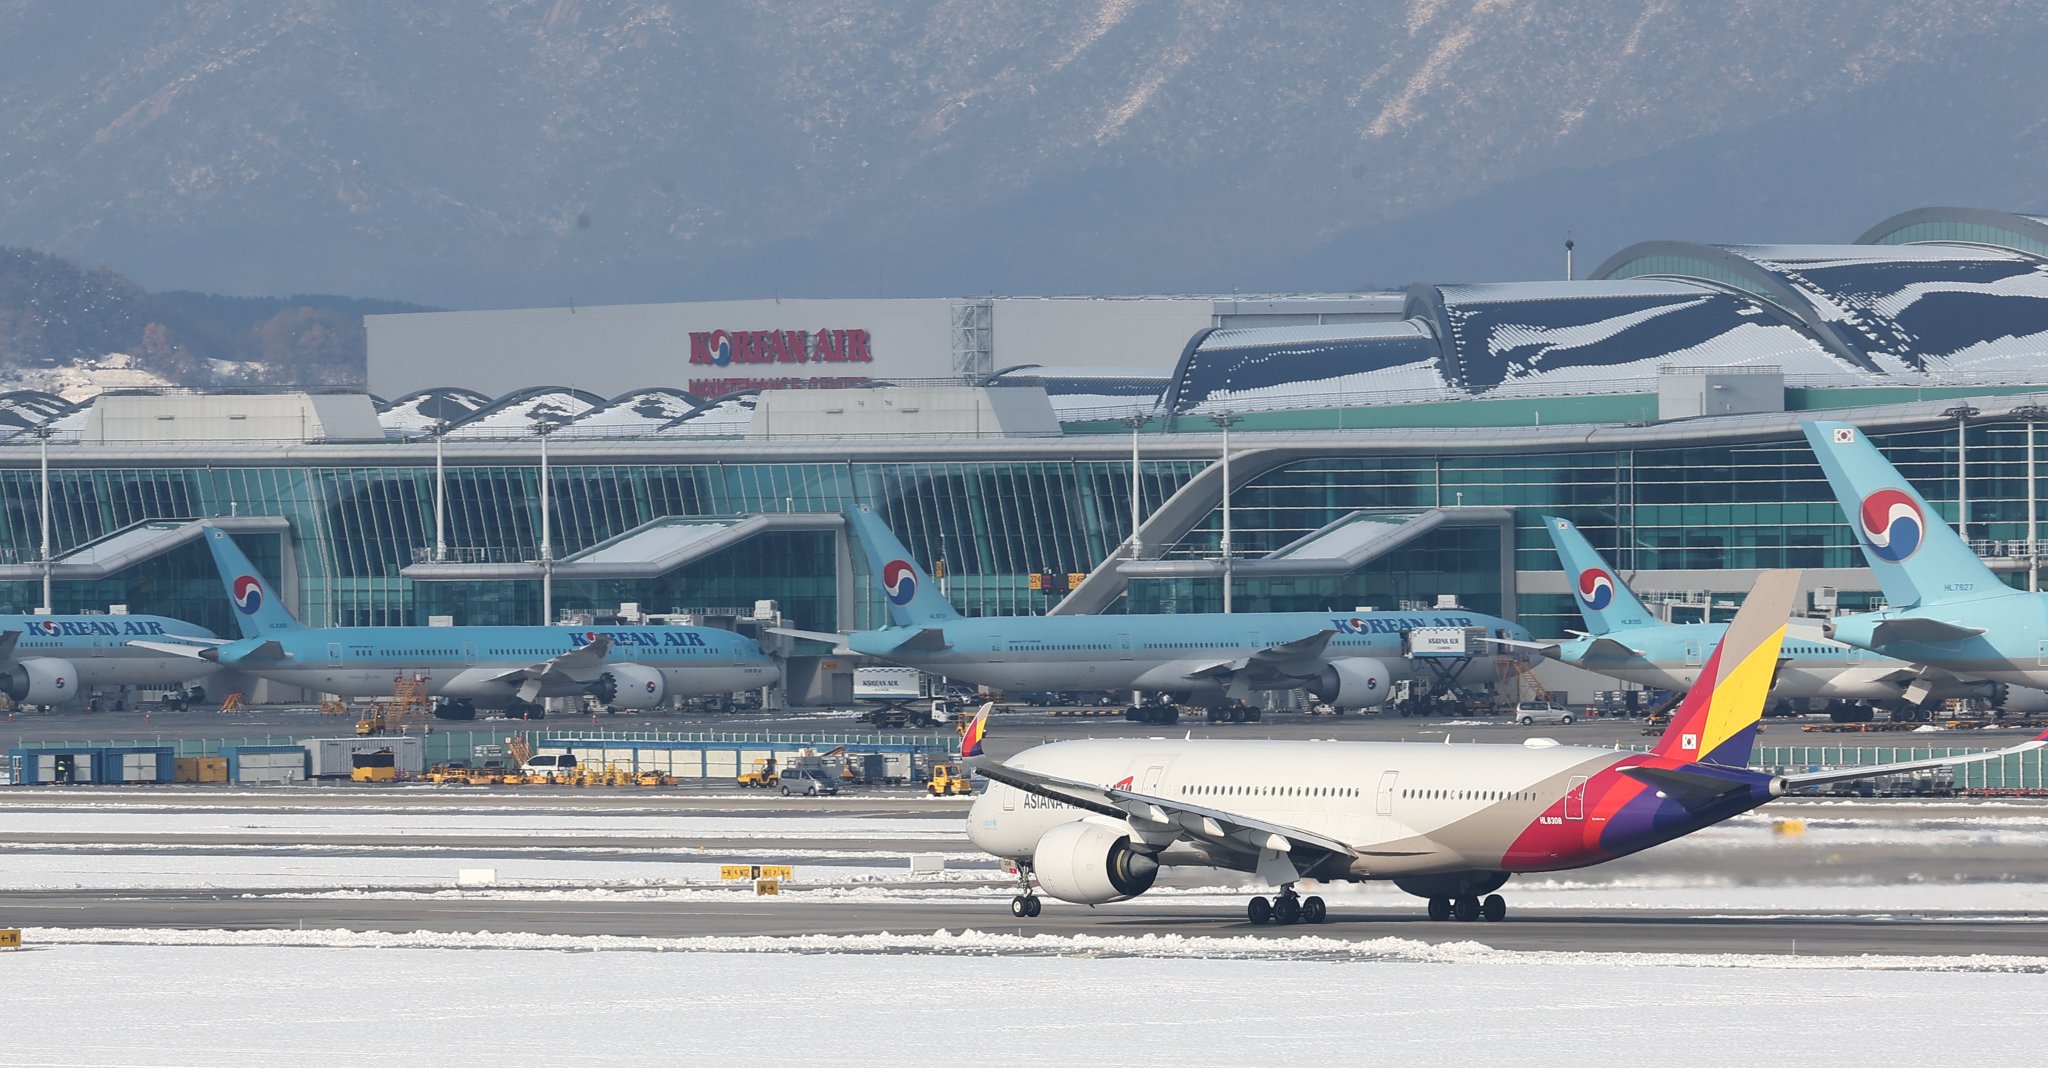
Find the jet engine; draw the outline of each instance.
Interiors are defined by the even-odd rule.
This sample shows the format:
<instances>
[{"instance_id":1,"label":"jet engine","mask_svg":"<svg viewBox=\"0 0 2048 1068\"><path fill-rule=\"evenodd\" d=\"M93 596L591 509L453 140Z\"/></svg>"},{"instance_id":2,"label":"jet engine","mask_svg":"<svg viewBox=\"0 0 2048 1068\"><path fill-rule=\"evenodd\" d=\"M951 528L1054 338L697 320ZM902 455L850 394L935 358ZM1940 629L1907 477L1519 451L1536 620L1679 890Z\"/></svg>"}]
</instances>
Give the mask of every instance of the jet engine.
<instances>
[{"instance_id":1,"label":"jet engine","mask_svg":"<svg viewBox=\"0 0 2048 1068\"><path fill-rule=\"evenodd\" d=\"M614 664L590 686L590 692L604 704L629 709L649 709L659 704L666 695L667 678L656 669L634 664Z\"/></svg>"},{"instance_id":2,"label":"jet engine","mask_svg":"<svg viewBox=\"0 0 2048 1068\"><path fill-rule=\"evenodd\" d=\"M1160 868L1155 859L1132 849L1130 837L1113 827L1078 821L1055 826L1043 835L1034 848L1032 866L1042 889L1061 900L1092 905L1124 900L1138 895L1151 888Z\"/></svg>"},{"instance_id":3,"label":"jet engine","mask_svg":"<svg viewBox=\"0 0 2048 1068\"><path fill-rule=\"evenodd\" d=\"M1347 658L1333 661L1305 688L1313 695L1339 708L1356 709L1377 707L1385 701L1390 690L1391 674L1380 660L1369 658Z\"/></svg>"},{"instance_id":4,"label":"jet engine","mask_svg":"<svg viewBox=\"0 0 2048 1068\"><path fill-rule=\"evenodd\" d=\"M38 657L19 661L0 672L0 690L17 702L32 705L51 705L65 703L78 699L81 695L78 673L74 663L63 659Z\"/></svg>"}]
</instances>

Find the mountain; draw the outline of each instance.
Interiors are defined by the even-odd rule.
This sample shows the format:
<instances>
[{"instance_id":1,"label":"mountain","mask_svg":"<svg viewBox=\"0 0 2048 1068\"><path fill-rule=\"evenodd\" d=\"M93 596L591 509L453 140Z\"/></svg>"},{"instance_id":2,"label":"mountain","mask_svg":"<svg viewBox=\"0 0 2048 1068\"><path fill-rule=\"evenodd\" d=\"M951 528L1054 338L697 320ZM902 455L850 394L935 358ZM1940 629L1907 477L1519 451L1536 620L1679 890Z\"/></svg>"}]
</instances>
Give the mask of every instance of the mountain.
<instances>
[{"instance_id":1,"label":"mountain","mask_svg":"<svg viewBox=\"0 0 2048 1068\"><path fill-rule=\"evenodd\" d=\"M1561 237L1574 233L1585 265L1645 238L1848 240L1890 212L1927 203L2037 209L2048 99L2032 89L2048 22L2021 0L1723 0L1413 0L1407 3L1213 0L922 0L791 0L699 5L649 0L367 0L178 0L146 5L0 0L0 240L123 267L148 286L236 293L357 292L456 306L769 296L1313 289L1559 274Z\"/></svg>"},{"instance_id":2,"label":"mountain","mask_svg":"<svg viewBox=\"0 0 2048 1068\"><path fill-rule=\"evenodd\" d=\"M90 269L59 257L28 249L0 247L0 389L33 388L76 397L116 386L360 385L366 381L366 342L361 317L366 312L433 310L418 305L317 295L265 298L226 297L194 292L150 293L124 276L103 267Z\"/></svg>"}]
</instances>

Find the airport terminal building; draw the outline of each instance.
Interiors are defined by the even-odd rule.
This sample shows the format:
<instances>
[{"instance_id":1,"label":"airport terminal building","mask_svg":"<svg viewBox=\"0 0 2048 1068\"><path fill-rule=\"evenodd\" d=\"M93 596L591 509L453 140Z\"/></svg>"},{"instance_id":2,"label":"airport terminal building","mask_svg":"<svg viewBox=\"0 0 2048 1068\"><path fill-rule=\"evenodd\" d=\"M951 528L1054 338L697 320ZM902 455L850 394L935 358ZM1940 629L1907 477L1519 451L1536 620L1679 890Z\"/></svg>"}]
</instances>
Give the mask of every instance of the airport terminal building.
<instances>
[{"instance_id":1,"label":"airport terminal building","mask_svg":"<svg viewBox=\"0 0 2048 1068\"><path fill-rule=\"evenodd\" d=\"M2038 582L2042 394L2048 393L2048 220L1987 210L1928 209L1899 216L1840 246L1637 244L1582 281L1412 286L1406 292L1290 298L1031 302L1010 336L998 302L750 302L746 305L370 317L372 395L106 395L75 407L35 394L0 399L0 612L33 610L47 570L57 612L127 607L234 631L196 520L228 526L308 621L331 624L517 623L619 612L741 614L770 599L796 627L837 630L881 621L881 599L837 515L857 502L875 506L968 614L1216 610L1221 607L1226 433L1235 609L1349 611L1455 599L1553 636L1579 624L1540 517L1572 518L1644 595L1696 606L1746 590L1755 568L1801 566L1847 610L1869 606L1876 593L1798 425L1820 413L1854 419L2014 584ZM649 377L619 380L582 371L603 362ZM47 457L49 555L40 542ZM1113 336L1099 349L1061 338Z\"/></svg>"}]
</instances>

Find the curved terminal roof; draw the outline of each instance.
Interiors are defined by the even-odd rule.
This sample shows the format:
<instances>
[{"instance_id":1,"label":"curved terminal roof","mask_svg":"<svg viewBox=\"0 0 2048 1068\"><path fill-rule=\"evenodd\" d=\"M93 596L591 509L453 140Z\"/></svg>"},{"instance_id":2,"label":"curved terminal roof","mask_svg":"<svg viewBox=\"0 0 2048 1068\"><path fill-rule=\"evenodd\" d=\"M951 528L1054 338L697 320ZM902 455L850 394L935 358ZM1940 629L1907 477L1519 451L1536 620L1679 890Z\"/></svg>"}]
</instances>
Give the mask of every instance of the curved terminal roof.
<instances>
[{"instance_id":1,"label":"curved terminal roof","mask_svg":"<svg viewBox=\"0 0 2048 1068\"><path fill-rule=\"evenodd\" d=\"M1877 372L1899 374L1942 372L1981 376L2037 371L2048 348L2048 260L2008 249L1945 243L1886 245L1702 245L1678 242L1648 242L1620 251L1595 273L1604 279L1655 276L1693 278L1750 292L1796 317L1815 338L1843 359Z\"/></svg>"},{"instance_id":2,"label":"curved terminal roof","mask_svg":"<svg viewBox=\"0 0 2048 1068\"><path fill-rule=\"evenodd\" d=\"M521 390L501 398L466 421L447 432L448 438L513 437L531 435L536 424L566 425L607 403L597 395L570 387L550 386Z\"/></svg>"},{"instance_id":3,"label":"curved terminal roof","mask_svg":"<svg viewBox=\"0 0 2048 1068\"><path fill-rule=\"evenodd\" d=\"M573 419L556 432L558 437L631 437L651 435L705 407L705 402L682 390L668 387L655 387L625 393Z\"/></svg>"},{"instance_id":4,"label":"curved terminal roof","mask_svg":"<svg viewBox=\"0 0 2048 1068\"><path fill-rule=\"evenodd\" d=\"M1340 403L1344 396L1400 394L1424 398L1448 393L1438 342L1424 323L1411 320L1397 322L1212 330L1197 334L1185 351L1164 396L1168 411L1199 412L1325 407Z\"/></svg>"},{"instance_id":5,"label":"curved terminal roof","mask_svg":"<svg viewBox=\"0 0 2048 1068\"><path fill-rule=\"evenodd\" d=\"M2048 257L2048 216L1970 208L1931 207L1912 210L1895 215L1874 226L1857 239L1856 244L1892 245L1925 242L1965 243L2001 247L2039 257Z\"/></svg>"},{"instance_id":6,"label":"curved terminal roof","mask_svg":"<svg viewBox=\"0 0 2048 1068\"><path fill-rule=\"evenodd\" d=\"M39 390L19 390L0 393L0 437L6 437L54 420L76 409L77 405L59 395Z\"/></svg>"},{"instance_id":7,"label":"curved terminal roof","mask_svg":"<svg viewBox=\"0 0 2048 1068\"><path fill-rule=\"evenodd\" d=\"M462 387L438 387L419 390L378 406L378 418L388 434L407 437L429 434L437 424L459 425L491 405L491 399L483 394Z\"/></svg>"}]
</instances>

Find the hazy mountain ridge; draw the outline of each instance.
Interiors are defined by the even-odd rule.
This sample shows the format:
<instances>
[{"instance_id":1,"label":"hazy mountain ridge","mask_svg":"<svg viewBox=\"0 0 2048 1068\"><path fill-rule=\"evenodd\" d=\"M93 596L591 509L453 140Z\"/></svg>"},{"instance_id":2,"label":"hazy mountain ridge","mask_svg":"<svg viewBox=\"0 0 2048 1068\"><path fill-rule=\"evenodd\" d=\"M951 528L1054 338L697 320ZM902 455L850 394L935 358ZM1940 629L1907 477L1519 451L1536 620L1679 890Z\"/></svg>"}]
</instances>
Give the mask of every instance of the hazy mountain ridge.
<instances>
[{"instance_id":1,"label":"hazy mountain ridge","mask_svg":"<svg viewBox=\"0 0 2048 1068\"><path fill-rule=\"evenodd\" d=\"M1247 264L1279 271L1344 236L1392 226L1562 169L1591 173L1843 104L1915 69L1971 70L1977 56L2039 21L2031 5L1990 0L1824 0L1798 5L1419 0L1413 3L1256 5L1235 0L1056 0L1036 6L965 0L890 5L870 0L698 5L567 0L501 0L455 9L408 0L361 5L324 0L208 0L84 9L20 1L0 5L0 131L14 148L0 160L0 235L126 269L160 285L244 292L335 290L474 304L815 293L1140 290L1261 284ZM1321 288L1405 279L1398 250L1368 251L1351 276L1324 278ZM2032 97L2011 101L2020 122L2048 108ZM2012 174L2012 197L2031 188L2029 174Z\"/></svg>"}]
</instances>

